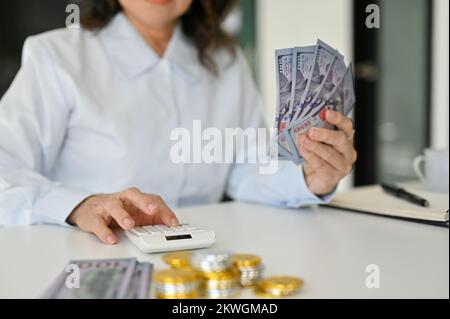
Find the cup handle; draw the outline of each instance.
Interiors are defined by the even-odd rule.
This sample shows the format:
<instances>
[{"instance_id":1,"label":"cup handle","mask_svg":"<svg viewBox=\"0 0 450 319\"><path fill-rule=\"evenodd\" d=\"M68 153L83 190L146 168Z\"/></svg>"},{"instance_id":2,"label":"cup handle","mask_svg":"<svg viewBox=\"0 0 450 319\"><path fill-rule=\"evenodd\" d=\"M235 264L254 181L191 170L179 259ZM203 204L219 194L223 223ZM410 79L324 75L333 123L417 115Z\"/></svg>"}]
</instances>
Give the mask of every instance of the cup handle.
<instances>
[{"instance_id":1,"label":"cup handle","mask_svg":"<svg viewBox=\"0 0 450 319\"><path fill-rule=\"evenodd\" d=\"M421 182L425 184L426 183L426 179L424 174L421 168L421 164L425 161L425 157L424 155L420 155L415 158L413 162L413 167L416 174L421 181Z\"/></svg>"}]
</instances>

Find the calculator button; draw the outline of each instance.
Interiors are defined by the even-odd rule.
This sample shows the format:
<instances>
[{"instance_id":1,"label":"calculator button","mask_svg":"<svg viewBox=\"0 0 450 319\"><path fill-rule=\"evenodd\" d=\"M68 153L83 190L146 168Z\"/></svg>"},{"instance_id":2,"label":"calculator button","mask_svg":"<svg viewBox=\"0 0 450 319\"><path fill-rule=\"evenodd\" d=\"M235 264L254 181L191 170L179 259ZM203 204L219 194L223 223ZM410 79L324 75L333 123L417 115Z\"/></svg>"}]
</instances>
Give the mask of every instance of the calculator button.
<instances>
[{"instance_id":1,"label":"calculator button","mask_svg":"<svg viewBox=\"0 0 450 319\"><path fill-rule=\"evenodd\" d=\"M153 227L157 233L158 231L159 233L167 231L161 226L159 225L154 225Z\"/></svg>"},{"instance_id":2,"label":"calculator button","mask_svg":"<svg viewBox=\"0 0 450 319\"><path fill-rule=\"evenodd\" d=\"M146 231L147 234L152 234L159 233L161 232L152 226L143 226L145 227L141 227Z\"/></svg>"},{"instance_id":3,"label":"calculator button","mask_svg":"<svg viewBox=\"0 0 450 319\"><path fill-rule=\"evenodd\" d=\"M146 235L146 230L144 228L140 227L135 227L135 228L131 230L135 233L137 233L137 237L138 236Z\"/></svg>"},{"instance_id":4,"label":"calculator button","mask_svg":"<svg viewBox=\"0 0 450 319\"><path fill-rule=\"evenodd\" d=\"M128 232L135 236L140 237L140 234L133 229L129 230L128 231Z\"/></svg>"}]
</instances>

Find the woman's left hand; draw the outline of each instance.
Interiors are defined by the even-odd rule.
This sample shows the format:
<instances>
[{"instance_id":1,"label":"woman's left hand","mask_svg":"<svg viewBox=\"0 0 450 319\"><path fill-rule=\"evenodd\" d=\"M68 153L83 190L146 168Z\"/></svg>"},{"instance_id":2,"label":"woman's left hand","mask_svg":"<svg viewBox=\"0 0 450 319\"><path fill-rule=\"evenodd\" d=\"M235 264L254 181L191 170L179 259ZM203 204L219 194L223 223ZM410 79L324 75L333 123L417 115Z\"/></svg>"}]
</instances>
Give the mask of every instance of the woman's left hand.
<instances>
[{"instance_id":1,"label":"woman's left hand","mask_svg":"<svg viewBox=\"0 0 450 319\"><path fill-rule=\"evenodd\" d=\"M304 158L303 169L305 180L311 192L318 196L324 195L333 191L340 180L351 172L357 157L353 144L354 129L352 120L337 112L331 110L327 110L325 116L327 122L337 127L337 131L324 128L311 128L308 133L299 138L300 152Z\"/></svg>"}]
</instances>

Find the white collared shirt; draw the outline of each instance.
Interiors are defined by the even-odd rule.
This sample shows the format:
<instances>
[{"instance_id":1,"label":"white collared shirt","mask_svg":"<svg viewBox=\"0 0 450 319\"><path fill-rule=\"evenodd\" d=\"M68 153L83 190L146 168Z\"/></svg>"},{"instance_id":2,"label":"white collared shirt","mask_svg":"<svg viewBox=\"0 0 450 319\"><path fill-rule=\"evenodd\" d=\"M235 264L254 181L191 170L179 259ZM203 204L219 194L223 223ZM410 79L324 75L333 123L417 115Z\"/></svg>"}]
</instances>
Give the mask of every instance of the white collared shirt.
<instances>
[{"instance_id":1,"label":"white collared shirt","mask_svg":"<svg viewBox=\"0 0 450 319\"><path fill-rule=\"evenodd\" d=\"M193 120L201 120L202 127L229 128L264 127L260 109L261 102L248 66L242 53L238 51L235 59L226 51L217 52L214 57L219 69L217 77L199 63L196 50L178 26L163 57L159 58L132 26L123 14L118 14L105 28L97 32L83 30L61 29L28 38L24 46L21 69L0 103L0 226L42 223L64 224L68 215L78 203L91 194L117 192L133 186L144 192L158 194L173 208L186 205L219 202L225 193L235 199L289 207L296 207L322 202L306 188L301 168L290 162L280 162L278 173L271 175L261 175L256 164L178 164L171 161L170 153L173 142L168 138L173 129L182 127L192 130Z\"/></svg>"}]
</instances>

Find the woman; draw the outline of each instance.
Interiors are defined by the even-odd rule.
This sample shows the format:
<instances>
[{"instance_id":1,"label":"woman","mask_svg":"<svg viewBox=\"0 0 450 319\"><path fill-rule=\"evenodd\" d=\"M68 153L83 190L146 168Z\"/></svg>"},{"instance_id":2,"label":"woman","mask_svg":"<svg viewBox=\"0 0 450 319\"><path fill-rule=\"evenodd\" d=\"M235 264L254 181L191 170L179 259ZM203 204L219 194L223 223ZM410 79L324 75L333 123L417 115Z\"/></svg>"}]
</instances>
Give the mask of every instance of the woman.
<instances>
[{"instance_id":1,"label":"woman","mask_svg":"<svg viewBox=\"0 0 450 319\"><path fill-rule=\"evenodd\" d=\"M356 158L353 142L353 128L351 120L329 110L325 118L339 130L314 129L302 138L300 151L306 160L301 168L289 162L282 162L276 174L268 175L259 174L257 164L176 164L170 157L170 134L176 128L191 128L194 120L200 120L203 127L226 128L255 128L264 126L259 108L261 103L248 67L242 54L219 26L232 6L231 0L92 0L85 3L81 30L66 29L52 31L30 38L25 42L21 69L0 104L0 224L7 225L46 223L72 225L96 234L104 243L113 244L118 240L110 228L118 226L126 230L138 225L163 223L174 227L179 222L170 207L217 202L225 193L234 199L288 207L296 207L327 201L340 180L349 173Z\"/></svg>"}]
</instances>

